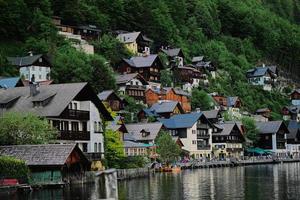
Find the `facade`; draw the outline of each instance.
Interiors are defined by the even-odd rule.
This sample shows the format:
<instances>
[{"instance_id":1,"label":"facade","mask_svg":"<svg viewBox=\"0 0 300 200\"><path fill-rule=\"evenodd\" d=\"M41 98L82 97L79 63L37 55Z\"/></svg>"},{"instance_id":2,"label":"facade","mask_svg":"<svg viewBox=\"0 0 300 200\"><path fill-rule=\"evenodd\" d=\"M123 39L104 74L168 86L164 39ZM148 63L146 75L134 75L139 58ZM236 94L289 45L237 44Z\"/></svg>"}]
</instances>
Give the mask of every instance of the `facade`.
<instances>
[{"instance_id":1,"label":"facade","mask_svg":"<svg viewBox=\"0 0 300 200\"><path fill-rule=\"evenodd\" d=\"M150 55L150 47L152 40L151 40L145 36L140 32L122 32L124 33L120 33L117 35L117 39L122 43L123 43L128 50L135 55L141 56L146 55Z\"/></svg>"},{"instance_id":2,"label":"facade","mask_svg":"<svg viewBox=\"0 0 300 200\"><path fill-rule=\"evenodd\" d=\"M275 66L271 66L269 67L264 65L261 67L257 67L253 69L247 71L246 77L248 78L248 82L252 84L252 85L261 86L262 86L264 90L269 91L270 91L276 82L277 80L277 69Z\"/></svg>"},{"instance_id":3,"label":"facade","mask_svg":"<svg viewBox=\"0 0 300 200\"><path fill-rule=\"evenodd\" d=\"M4 146L0 146L0 156L9 156L14 157L18 159L24 160L26 164L30 170L30 180L32 184L36 185L48 183L49 184L58 184L82 181L84 180L84 172L90 170L91 164L77 145L73 144L49 144L45 145L22 145Z\"/></svg>"},{"instance_id":4,"label":"facade","mask_svg":"<svg viewBox=\"0 0 300 200\"><path fill-rule=\"evenodd\" d=\"M151 106L156 103L162 100L174 101L178 101L181 105L183 109L185 112L189 112L191 111L190 96L191 95L179 88L164 87L164 88L157 90L150 89L146 90L145 94L146 104L149 106Z\"/></svg>"},{"instance_id":5,"label":"facade","mask_svg":"<svg viewBox=\"0 0 300 200\"><path fill-rule=\"evenodd\" d=\"M44 85L32 84L28 87L20 87L4 90L0 90L0 117L6 112L15 111L28 113L30 112L47 119L52 126L57 128L59 133L58 135L57 142L62 143L76 143L83 152L91 154L100 158L104 151L103 142L103 122L102 117L106 120L113 120L105 107L89 85L86 83L71 83L69 84L62 84Z\"/></svg>"},{"instance_id":6,"label":"facade","mask_svg":"<svg viewBox=\"0 0 300 200\"><path fill-rule=\"evenodd\" d=\"M107 105L113 110L111 111L118 111L123 110L125 105L124 104L124 100L123 100L112 90L105 90L98 94L99 99Z\"/></svg>"},{"instance_id":7,"label":"facade","mask_svg":"<svg viewBox=\"0 0 300 200\"><path fill-rule=\"evenodd\" d=\"M125 94L131 97L140 102L145 102L145 91L149 84L148 83L140 74L136 73L132 73L128 74L116 75L116 83L118 87L118 92L123 95L125 95Z\"/></svg>"},{"instance_id":8,"label":"facade","mask_svg":"<svg viewBox=\"0 0 300 200\"><path fill-rule=\"evenodd\" d=\"M215 124L217 128L216 131L214 131L212 139L213 147L213 153L215 157L219 159L223 159L228 157L232 157L239 158L243 156L243 147L242 145L245 140L242 132L240 128L239 129L239 125L234 122L224 122L226 123L221 123Z\"/></svg>"},{"instance_id":9,"label":"facade","mask_svg":"<svg viewBox=\"0 0 300 200\"><path fill-rule=\"evenodd\" d=\"M299 106L300 106L300 89L295 89L290 95L292 105Z\"/></svg>"},{"instance_id":10,"label":"facade","mask_svg":"<svg viewBox=\"0 0 300 200\"><path fill-rule=\"evenodd\" d=\"M168 130L172 137L179 137L183 145L182 149L188 151L190 155L194 155L196 159L203 158L212 158L212 130L213 126L202 113L190 113L186 114L175 115L168 119L159 119L159 121L163 123L164 127Z\"/></svg>"},{"instance_id":11,"label":"facade","mask_svg":"<svg viewBox=\"0 0 300 200\"><path fill-rule=\"evenodd\" d=\"M153 144L148 144L139 142L129 141L124 141L124 154L127 156L140 156L153 157L154 153L155 153L155 145Z\"/></svg>"},{"instance_id":12,"label":"facade","mask_svg":"<svg viewBox=\"0 0 300 200\"><path fill-rule=\"evenodd\" d=\"M156 82L160 82L160 72L163 68L163 66L157 54L153 54L149 55L132 57L129 59L123 59L118 68L118 72L121 74L130 73L138 73L143 76L143 78L147 81Z\"/></svg>"},{"instance_id":13,"label":"facade","mask_svg":"<svg viewBox=\"0 0 300 200\"><path fill-rule=\"evenodd\" d=\"M44 55L41 54L37 55L33 55L31 52L29 56L21 57L8 57L7 59L11 65L15 66L19 68L20 77L24 78L24 80L36 82L48 81L50 78L51 65L48 58Z\"/></svg>"},{"instance_id":14,"label":"facade","mask_svg":"<svg viewBox=\"0 0 300 200\"><path fill-rule=\"evenodd\" d=\"M288 153L294 157L299 157L300 155L300 123L294 120L290 121L288 126L289 134L287 134L287 149Z\"/></svg>"},{"instance_id":15,"label":"facade","mask_svg":"<svg viewBox=\"0 0 300 200\"><path fill-rule=\"evenodd\" d=\"M220 95L214 94L216 95L212 95L212 97L214 100L219 106L221 111L228 110L228 111L234 113L232 114L239 113L239 109L241 108L242 103L239 97L235 96L236 97L226 97L222 95Z\"/></svg>"},{"instance_id":16,"label":"facade","mask_svg":"<svg viewBox=\"0 0 300 200\"><path fill-rule=\"evenodd\" d=\"M256 122L256 125L259 132L260 138L259 136L258 146L263 149L270 150L276 155L279 156L285 156L287 155L286 144L286 138L289 133L289 131L285 124L281 121L269 121L267 122Z\"/></svg>"},{"instance_id":17,"label":"facade","mask_svg":"<svg viewBox=\"0 0 300 200\"><path fill-rule=\"evenodd\" d=\"M147 118L150 117L159 118L157 117L164 118L169 118L174 115L179 114L184 114L184 111L180 103L176 101L160 101L160 102L153 104L150 108L146 108L142 110L138 113L138 117L139 121L147 121Z\"/></svg>"},{"instance_id":18,"label":"facade","mask_svg":"<svg viewBox=\"0 0 300 200\"><path fill-rule=\"evenodd\" d=\"M183 67L184 65L184 59L185 57L182 50L179 48L163 48L162 47L161 52L167 55L169 61L168 65L172 67Z\"/></svg>"}]
</instances>

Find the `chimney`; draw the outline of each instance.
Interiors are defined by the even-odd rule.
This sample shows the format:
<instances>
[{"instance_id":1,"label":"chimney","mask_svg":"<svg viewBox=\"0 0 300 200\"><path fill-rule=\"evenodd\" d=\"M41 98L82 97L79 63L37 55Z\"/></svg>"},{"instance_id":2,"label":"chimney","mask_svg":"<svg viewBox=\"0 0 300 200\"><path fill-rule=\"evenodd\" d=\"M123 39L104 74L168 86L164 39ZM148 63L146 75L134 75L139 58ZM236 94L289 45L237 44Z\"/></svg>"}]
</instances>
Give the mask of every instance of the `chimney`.
<instances>
[{"instance_id":1,"label":"chimney","mask_svg":"<svg viewBox=\"0 0 300 200\"><path fill-rule=\"evenodd\" d=\"M28 54L29 56L33 56L33 52L31 51L29 51Z\"/></svg>"},{"instance_id":2,"label":"chimney","mask_svg":"<svg viewBox=\"0 0 300 200\"><path fill-rule=\"evenodd\" d=\"M40 92L39 89L39 84L34 82L32 84L32 81L29 85L30 89L30 96L34 96L38 94Z\"/></svg>"},{"instance_id":3,"label":"chimney","mask_svg":"<svg viewBox=\"0 0 300 200\"><path fill-rule=\"evenodd\" d=\"M196 112L199 113L201 112L201 109L200 108L196 108Z\"/></svg>"}]
</instances>

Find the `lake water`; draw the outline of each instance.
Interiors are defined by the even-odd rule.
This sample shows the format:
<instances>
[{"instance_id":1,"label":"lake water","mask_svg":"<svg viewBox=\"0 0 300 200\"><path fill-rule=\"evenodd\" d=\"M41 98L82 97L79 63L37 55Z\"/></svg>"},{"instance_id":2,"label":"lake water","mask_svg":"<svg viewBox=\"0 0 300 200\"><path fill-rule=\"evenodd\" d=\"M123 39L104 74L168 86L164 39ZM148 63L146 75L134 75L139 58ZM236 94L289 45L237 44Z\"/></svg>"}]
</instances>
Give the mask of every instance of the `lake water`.
<instances>
[{"instance_id":1,"label":"lake water","mask_svg":"<svg viewBox=\"0 0 300 200\"><path fill-rule=\"evenodd\" d=\"M119 182L119 199L126 200L175 200L183 199L187 200L210 199L224 200L241 199L266 200L276 199L283 200L289 199L294 200L300 199L300 163L291 163L289 164L267 165L260 165L243 167L223 168L202 169L188 170L183 171L177 174L169 173L158 173L148 178L142 178ZM79 185L68 188L51 190L42 190L26 195L1 196L0 199L42 199L48 200L65 199L69 200L84 199L95 199L98 192L94 185Z\"/></svg>"}]
</instances>

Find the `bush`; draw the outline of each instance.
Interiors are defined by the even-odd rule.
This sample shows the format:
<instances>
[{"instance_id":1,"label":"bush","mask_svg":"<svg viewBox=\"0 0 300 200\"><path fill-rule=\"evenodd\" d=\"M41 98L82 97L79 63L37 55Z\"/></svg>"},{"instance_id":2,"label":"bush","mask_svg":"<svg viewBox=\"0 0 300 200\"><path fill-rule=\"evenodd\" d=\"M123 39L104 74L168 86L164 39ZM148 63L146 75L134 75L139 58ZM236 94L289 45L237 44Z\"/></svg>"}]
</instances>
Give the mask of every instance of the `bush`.
<instances>
[{"instance_id":1,"label":"bush","mask_svg":"<svg viewBox=\"0 0 300 200\"><path fill-rule=\"evenodd\" d=\"M29 169L27 165L26 165L24 161L12 157L4 156L0 156L0 178L14 178L19 180L20 182L25 183L23 182L28 182Z\"/></svg>"},{"instance_id":2,"label":"bush","mask_svg":"<svg viewBox=\"0 0 300 200\"><path fill-rule=\"evenodd\" d=\"M147 163L147 159L145 157L141 156L134 156L132 157L124 157L119 160L119 167L122 169L137 168L141 168L145 167L146 163Z\"/></svg>"}]
</instances>

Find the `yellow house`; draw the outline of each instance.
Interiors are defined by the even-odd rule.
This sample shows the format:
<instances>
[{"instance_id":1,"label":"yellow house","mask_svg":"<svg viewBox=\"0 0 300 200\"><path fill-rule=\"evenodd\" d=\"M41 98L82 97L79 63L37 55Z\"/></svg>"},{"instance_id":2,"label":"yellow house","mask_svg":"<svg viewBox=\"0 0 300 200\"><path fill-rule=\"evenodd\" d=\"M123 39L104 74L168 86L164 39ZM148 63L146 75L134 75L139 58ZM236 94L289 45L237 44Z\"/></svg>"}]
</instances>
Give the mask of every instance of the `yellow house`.
<instances>
[{"instance_id":1,"label":"yellow house","mask_svg":"<svg viewBox=\"0 0 300 200\"><path fill-rule=\"evenodd\" d=\"M213 149L213 155L217 158L235 157L236 158L243 156L243 149L242 144L244 140L244 137L238 125L234 122L226 122L221 124L217 124L216 127L218 127L218 131L213 133L213 146L212 151Z\"/></svg>"},{"instance_id":2,"label":"yellow house","mask_svg":"<svg viewBox=\"0 0 300 200\"><path fill-rule=\"evenodd\" d=\"M142 36L141 32L127 32L125 33L120 33L117 37L118 40L125 45L125 46L129 51L135 55L141 56L147 54L145 55L150 55L150 46L151 40L143 35Z\"/></svg>"}]
</instances>

